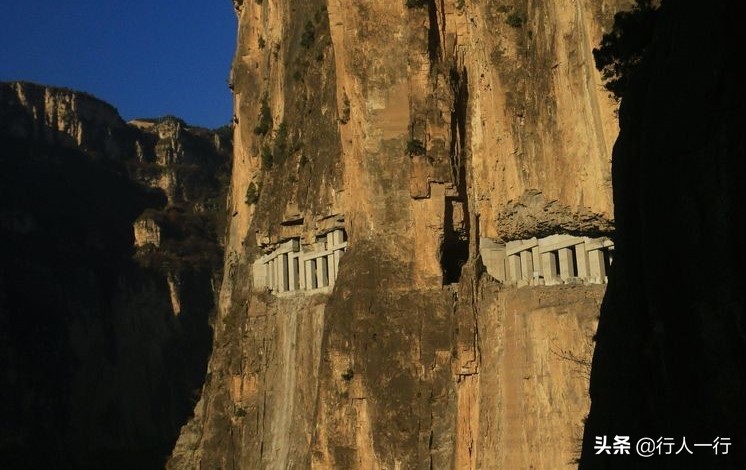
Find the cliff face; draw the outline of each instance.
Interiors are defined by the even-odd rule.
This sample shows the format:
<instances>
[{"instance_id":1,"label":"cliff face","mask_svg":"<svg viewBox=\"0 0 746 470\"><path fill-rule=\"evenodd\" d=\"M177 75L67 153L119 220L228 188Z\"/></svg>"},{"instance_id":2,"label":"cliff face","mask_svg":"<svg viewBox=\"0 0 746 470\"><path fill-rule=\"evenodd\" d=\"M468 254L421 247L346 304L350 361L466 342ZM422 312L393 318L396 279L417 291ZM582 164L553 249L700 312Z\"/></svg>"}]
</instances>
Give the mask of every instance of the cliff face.
<instances>
[{"instance_id":1,"label":"cliff face","mask_svg":"<svg viewBox=\"0 0 746 470\"><path fill-rule=\"evenodd\" d=\"M225 273L209 376L193 420L183 430L169 465L175 468L515 468L554 468L577 457L586 406L587 366L603 287L582 285L510 288L484 273L481 241L506 242L563 233L592 236L611 233L613 227L610 178L610 147L616 136L614 101L604 92L590 52L623 2L542 2L380 1L315 0L307 2L234 2L239 18L239 35L231 82L235 94L236 128ZM276 272L294 272L294 256L306 265L305 289L317 292L287 294L296 287ZM342 229L347 250L337 266L323 257ZM316 281L332 277L325 291Z\"/></svg>"},{"instance_id":2,"label":"cliff face","mask_svg":"<svg viewBox=\"0 0 746 470\"><path fill-rule=\"evenodd\" d=\"M631 439L668 437L676 440L674 452L681 447L683 436L694 455L652 457L634 463L635 468L743 468L746 440L744 394L744 254L740 244L744 228L742 183L745 178L743 116L745 95L737 65L743 62L744 29L738 24L743 7L736 1L717 1L704 5L693 1L663 2L649 45L624 95L620 112L621 133L614 149L614 195L618 225L615 266L601 313L591 384L592 407L585 434L582 468L629 468L630 463L597 454L593 447L597 436L628 435ZM716 437L731 439L730 452L725 456L721 445L716 456L712 444ZM665 239L664 246L655 247L655 240ZM693 447L693 443L707 443L708 447Z\"/></svg>"},{"instance_id":3,"label":"cliff face","mask_svg":"<svg viewBox=\"0 0 746 470\"><path fill-rule=\"evenodd\" d=\"M217 221L224 217L220 178L227 170L230 141L207 130L191 129L173 118L127 125L110 105L83 93L25 83L1 83L0 88L0 239L0 368L4 401L0 408L0 465L4 468L58 467L63 468L159 468L170 451L179 429L190 414L202 384L212 339L209 318L214 307L214 287L220 280L217 261L222 258Z\"/></svg>"}]
</instances>

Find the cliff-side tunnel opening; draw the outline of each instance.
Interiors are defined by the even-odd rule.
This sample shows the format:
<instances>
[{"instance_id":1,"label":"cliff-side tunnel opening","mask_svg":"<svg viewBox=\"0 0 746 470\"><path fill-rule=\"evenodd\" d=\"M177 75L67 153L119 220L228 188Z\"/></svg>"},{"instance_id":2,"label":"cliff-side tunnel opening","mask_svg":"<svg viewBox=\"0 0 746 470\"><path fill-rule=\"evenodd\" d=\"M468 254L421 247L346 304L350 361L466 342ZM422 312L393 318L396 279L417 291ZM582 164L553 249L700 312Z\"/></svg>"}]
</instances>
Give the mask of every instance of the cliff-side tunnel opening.
<instances>
[{"instance_id":1,"label":"cliff-side tunnel opening","mask_svg":"<svg viewBox=\"0 0 746 470\"><path fill-rule=\"evenodd\" d=\"M462 201L452 198L447 198L445 206L445 217L444 238L442 246L441 259L441 265L443 272L443 281L445 285L459 282L462 267L468 259L469 253L468 221L466 218L465 205Z\"/></svg>"},{"instance_id":2,"label":"cliff-side tunnel opening","mask_svg":"<svg viewBox=\"0 0 746 470\"><path fill-rule=\"evenodd\" d=\"M468 199L465 195L467 186L466 163L466 126L468 103L468 76L464 67L460 73L455 66L450 72L450 79L453 95L453 103L451 115L450 157L451 175L458 196L446 198L444 220L444 235L440 257L444 284L459 283L462 267L469 258L470 222Z\"/></svg>"}]
</instances>

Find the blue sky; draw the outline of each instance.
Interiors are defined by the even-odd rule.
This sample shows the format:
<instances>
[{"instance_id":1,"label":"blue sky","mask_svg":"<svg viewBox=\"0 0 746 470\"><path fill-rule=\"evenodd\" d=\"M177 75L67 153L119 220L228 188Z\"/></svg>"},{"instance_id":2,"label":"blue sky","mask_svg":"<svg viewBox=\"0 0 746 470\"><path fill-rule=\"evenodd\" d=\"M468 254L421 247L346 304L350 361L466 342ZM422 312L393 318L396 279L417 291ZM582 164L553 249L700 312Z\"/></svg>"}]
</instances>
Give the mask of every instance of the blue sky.
<instances>
[{"instance_id":1,"label":"blue sky","mask_svg":"<svg viewBox=\"0 0 746 470\"><path fill-rule=\"evenodd\" d=\"M230 121L232 114L232 101L227 82L232 56L235 50L236 20L231 0L39 0L3 0L0 16L0 81L23 80L77 89L88 92L114 105L125 119L173 114L194 125L217 127Z\"/></svg>"}]
</instances>

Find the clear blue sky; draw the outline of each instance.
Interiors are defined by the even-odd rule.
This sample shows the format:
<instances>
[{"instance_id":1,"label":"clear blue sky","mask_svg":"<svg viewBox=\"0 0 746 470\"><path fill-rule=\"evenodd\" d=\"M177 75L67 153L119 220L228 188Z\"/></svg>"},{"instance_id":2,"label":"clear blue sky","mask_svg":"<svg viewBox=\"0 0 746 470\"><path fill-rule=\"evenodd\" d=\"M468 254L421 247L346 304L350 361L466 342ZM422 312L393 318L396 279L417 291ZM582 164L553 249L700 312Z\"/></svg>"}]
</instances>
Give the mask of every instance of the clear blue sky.
<instances>
[{"instance_id":1,"label":"clear blue sky","mask_svg":"<svg viewBox=\"0 0 746 470\"><path fill-rule=\"evenodd\" d=\"M0 81L23 80L87 91L117 107L124 119L174 114L191 124L214 128L228 123L232 115L232 101L227 82L232 56L235 50L236 20L231 0L3 0L0 12Z\"/></svg>"}]
</instances>

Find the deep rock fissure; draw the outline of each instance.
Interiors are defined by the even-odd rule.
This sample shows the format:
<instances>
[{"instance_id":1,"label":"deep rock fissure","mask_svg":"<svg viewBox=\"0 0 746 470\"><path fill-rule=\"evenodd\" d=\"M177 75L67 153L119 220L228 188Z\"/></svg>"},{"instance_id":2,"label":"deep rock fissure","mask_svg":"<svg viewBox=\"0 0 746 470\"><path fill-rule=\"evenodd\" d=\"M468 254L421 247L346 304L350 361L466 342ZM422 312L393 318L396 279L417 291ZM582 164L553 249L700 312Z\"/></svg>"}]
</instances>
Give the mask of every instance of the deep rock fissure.
<instances>
[{"instance_id":1,"label":"deep rock fissure","mask_svg":"<svg viewBox=\"0 0 746 470\"><path fill-rule=\"evenodd\" d=\"M466 196L466 164L465 160L466 152L466 123L468 104L468 77L465 67L460 74L455 67L450 72L451 85L454 95L454 101L451 116L450 162L453 181L456 186L457 197L446 197L444 220L444 236L440 257L444 284L450 284L459 282L461 275L461 269L469 258L470 220L468 200Z\"/></svg>"}]
</instances>

